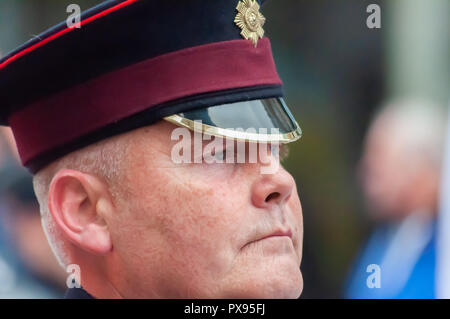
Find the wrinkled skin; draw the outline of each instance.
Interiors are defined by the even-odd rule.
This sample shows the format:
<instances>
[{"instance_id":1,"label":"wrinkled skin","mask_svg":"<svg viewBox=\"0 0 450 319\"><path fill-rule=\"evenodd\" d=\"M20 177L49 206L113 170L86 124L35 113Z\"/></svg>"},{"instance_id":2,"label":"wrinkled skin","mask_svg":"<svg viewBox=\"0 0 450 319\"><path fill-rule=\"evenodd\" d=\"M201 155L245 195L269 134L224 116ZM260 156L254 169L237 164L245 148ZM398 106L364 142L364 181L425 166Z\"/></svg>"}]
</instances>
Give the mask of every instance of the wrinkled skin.
<instances>
[{"instance_id":1,"label":"wrinkled skin","mask_svg":"<svg viewBox=\"0 0 450 319\"><path fill-rule=\"evenodd\" d=\"M123 136L129 140L124 178L120 183L119 194L114 204L114 208L102 213L113 247L100 257L101 261L91 259L89 266L81 265L85 288L96 297L107 297L148 298L297 298L301 294L303 283L300 269L303 231L301 206L293 178L281 166L275 174L260 175L261 163L215 164L176 164L171 159L171 149L176 142L170 139L174 125L162 121L153 125L129 132ZM95 268L99 264L106 277L96 281L95 273L82 270ZM86 260L87 256L78 254L78 260ZM262 239L277 231L279 235ZM106 286L114 290L114 294L108 293ZM95 250L95 243L89 246Z\"/></svg>"}]
</instances>

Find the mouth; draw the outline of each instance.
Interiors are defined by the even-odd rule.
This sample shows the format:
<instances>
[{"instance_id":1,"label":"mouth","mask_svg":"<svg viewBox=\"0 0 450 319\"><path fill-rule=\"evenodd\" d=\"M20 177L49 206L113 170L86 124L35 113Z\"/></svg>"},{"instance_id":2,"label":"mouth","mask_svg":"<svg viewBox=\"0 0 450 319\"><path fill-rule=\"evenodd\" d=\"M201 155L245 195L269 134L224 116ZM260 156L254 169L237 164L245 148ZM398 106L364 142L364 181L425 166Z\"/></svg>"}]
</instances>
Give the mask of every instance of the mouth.
<instances>
[{"instance_id":1,"label":"mouth","mask_svg":"<svg viewBox=\"0 0 450 319\"><path fill-rule=\"evenodd\" d=\"M292 231L289 229L278 229L269 234L258 238L249 242L242 247L242 249L256 242L258 242L269 238L284 237L290 238L292 241Z\"/></svg>"},{"instance_id":2,"label":"mouth","mask_svg":"<svg viewBox=\"0 0 450 319\"><path fill-rule=\"evenodd\" d=\"M263 240L272 237L280 237L284 236L288 237L292 239L292 233L290 229L286 229L288 230L277 230L274 232L270 234L259 239L257 240Z\"/></svg>"}]
</instances>

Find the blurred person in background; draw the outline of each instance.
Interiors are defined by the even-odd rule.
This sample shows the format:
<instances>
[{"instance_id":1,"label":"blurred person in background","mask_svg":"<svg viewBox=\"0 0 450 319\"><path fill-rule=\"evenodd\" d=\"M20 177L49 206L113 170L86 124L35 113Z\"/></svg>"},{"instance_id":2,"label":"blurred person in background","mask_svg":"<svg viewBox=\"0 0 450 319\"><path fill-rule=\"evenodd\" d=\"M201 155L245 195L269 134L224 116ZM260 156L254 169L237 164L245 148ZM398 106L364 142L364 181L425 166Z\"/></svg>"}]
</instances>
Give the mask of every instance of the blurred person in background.
<instances>
[{"instance_id":1,"label":"blurred person in background","mask_svg":"<svg viewBox=\"0 0 450 319\"><path fill-rule=\"evenodd\" d=\"M42 229L38 203L35 198L32 186L32 178L26 170L19 166L11 134L4 127L0 132L0 298L55 298L62 297L65 289L66 274L59 266L49 246Z\"/></svg>"},{"instance_id":2,"label":"blurred person in background","mask_svg":"<svg viewBox=\"0 0 450 319\"><path fill-rule=\"evenodd\" d=\"M387 104L375 118L369 129L366 137L364 150L359 167L359 175L362 188L371 218L377 225L356 262L350 277L346 293L346 298L435 298L436 224L441 161L445 132L445 118L444 109L425 101L413 100L400 100Z\"/></svg>"}]
</instances>

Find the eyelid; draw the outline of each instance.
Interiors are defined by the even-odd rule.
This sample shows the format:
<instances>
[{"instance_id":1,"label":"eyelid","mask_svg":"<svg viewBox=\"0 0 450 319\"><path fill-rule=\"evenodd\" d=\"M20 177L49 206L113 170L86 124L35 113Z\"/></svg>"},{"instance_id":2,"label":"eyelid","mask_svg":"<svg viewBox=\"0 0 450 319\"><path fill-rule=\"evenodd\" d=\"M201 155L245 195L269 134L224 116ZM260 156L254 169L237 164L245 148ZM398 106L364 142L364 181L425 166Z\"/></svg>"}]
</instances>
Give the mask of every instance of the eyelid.
<instances>
[{"instance_id":1,"label":"eyelid","mask_svg":"<svg viewBox=\"0 0 450 319\"><path fill-rule=\"evenodd\" d=\"M219 159L224 160L226 159L226 155L227 151L226 149L221 149L219 150L214 150L214 157L217 158L221 158ZM219 157L220 156L222 157Z\"/></svg>"},{"instance_id":2,"label":"eyelid","mask_svg":"<svg viewBox=\"0 0 450 319\"><path fill-rule=\"evenodd\" d=\"M281 161L286 159L289 155L289 147L288 145L284 143L280 143L279 145L278 143L278 150L279 160ZM237 149L236 145L235 147L229 146L231 147L225 147L218 150L215 150L215 156L218 154L223 154L231 151L235 154L233 155L236 156ZM274 146L273 144L269 144L271 149L272 155ZM226 158L226 154L223 158L225 160Z\"/></svg>"},{"instance_id":3,"label":"eyelid","mask_svg":"<svg viewBox=\"0 0 450 319\"><path fill-rule=\"evenodd\" d=\"M233 153L233 157L236 161L237 151L238 149L235 144L233 148L233 146L225 147L214 149L214 158L218 158L216 157L222 155L221 159L226 163L227 153L232 151L234 154ZM288 145L284 143L280 143L279 145L278 143L278 153L280 162L284 160L286 160L289 155L289 147ZM274 145L272 144L268 144L270 145L272 154L273 154L273 149ZM202 157L201 155L202 160L204 159L204 155L202 151Z\"/></svg>"},{"instance_id":4,"label":"eyelid","mask_svg":"<svg viewBox=\"0 0 450 319\"><path fill-rule=\"evenodd\" d=\"M213 150L215 151L215 157L219 155L222 155L221 159L225 162L226 162L227 154L228 152L232 152L234 153L233 156L234 158L236 155L236 147L228 146L230 147L223 147L217 150Z\"/></svg>"}]
</instances>

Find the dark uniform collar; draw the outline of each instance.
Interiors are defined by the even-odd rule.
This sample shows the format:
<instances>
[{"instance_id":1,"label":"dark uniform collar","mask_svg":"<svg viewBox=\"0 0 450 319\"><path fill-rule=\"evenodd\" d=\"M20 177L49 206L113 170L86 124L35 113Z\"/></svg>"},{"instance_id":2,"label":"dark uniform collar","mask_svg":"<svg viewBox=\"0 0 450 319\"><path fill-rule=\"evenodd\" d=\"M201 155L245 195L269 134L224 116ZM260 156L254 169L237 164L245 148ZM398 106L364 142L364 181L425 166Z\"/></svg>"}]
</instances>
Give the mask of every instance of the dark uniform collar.
<instances>
[{"instance_id":1,"label":"dark uniform collar","mask_svg":"<svg viewBox=\"0 0 450 319\"><path fill-rule=\"evenodd\" d=\"M65 299L95 299L95 298L82 288L68 288L64 296Z\"/></svg>"}]
</instances>

